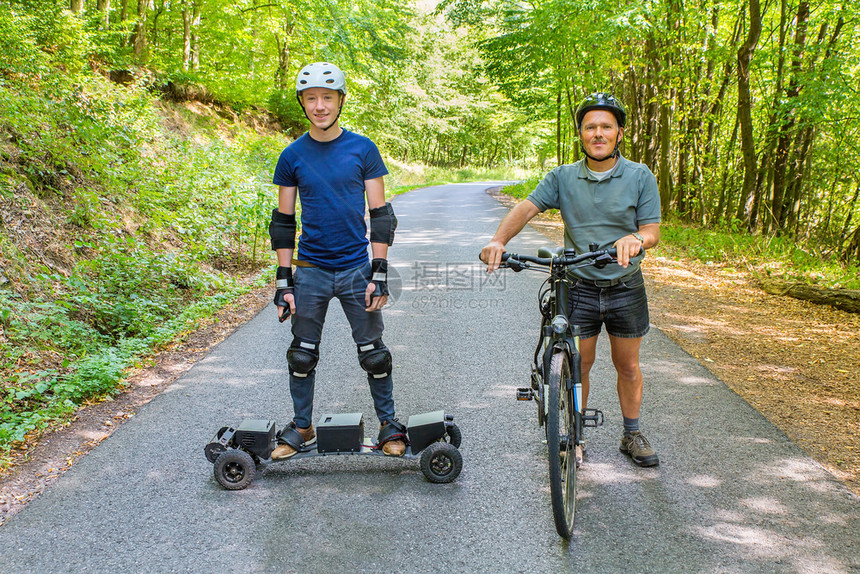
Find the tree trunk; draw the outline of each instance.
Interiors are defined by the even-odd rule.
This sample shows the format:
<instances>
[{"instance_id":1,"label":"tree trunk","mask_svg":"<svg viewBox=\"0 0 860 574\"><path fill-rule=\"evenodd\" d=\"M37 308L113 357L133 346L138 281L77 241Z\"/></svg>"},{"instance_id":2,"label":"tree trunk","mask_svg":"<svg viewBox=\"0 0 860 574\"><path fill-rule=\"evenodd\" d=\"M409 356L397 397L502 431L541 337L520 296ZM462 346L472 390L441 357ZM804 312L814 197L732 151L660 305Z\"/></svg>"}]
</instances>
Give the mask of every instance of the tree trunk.
<instances>
[{"instance_id":1,"label":"tree trunk","mask_svg":"<svg viewBox=\"0 0 860 574\"><path fill-rule=\"evenodd\" d=\"M183 22L183 68L186 72L191 68L191 36L192 14L189 6L186 2L183 6L182 14Z\"/></svg>"},{"instance_id":2,"label":"tree trunk","mask_svg":"<svg viewBox=\"0 0 860 574\"><path fill-rule=\"evenodd\" d=\"M646 42L646 51L649 64L647 69L648 73L645 89L646 110L645 117L643 151L643 163L653 171L657 171L656 166L656 158L660 140L656 136L659 132L659 109L658 99L660 80L662 73L662 63L657 54L656 43L653 32L649 32Z\"/></svg>"},{"instance_id":3,"label":"tree trunk","mask_svg":"<svg viewBox=\"0 0 860 574\"><path fill-rule=\"evenodd\" d=\"M784 228L786 221L785 202L784 198L787 184L786 173L788 167L792 134L796 121L796 103L801 89L800 80L803 52L804 52L809 14L809 3L805 0L801 0L798 7L793 56L791 68L791 76L788 90L786 94L788 105L787 112L778 129L780 134L774 158L773 197L771 206L773 222L777 230Z\"/></svg>"},{"instance_id":4,"label":"tree trunk","mask_svg":"<svg viewBox=\"0 0 860 574\"><path fill-rule=\"evenodd\" d=\"M164 0L162 0L160 5L153 1L154 7L152 18L152 45L158 47L158 19L163 12L165 8L165 4Z\"/></svg>"},{"instance_id":5,"label":"tree trunk","mask_svg":"<svg viewBox=\"0 0 860 574\"><path fill-rule=\"evenodd\" d=\"M672 177L670 171L670 142L671 138L670 121L670 111L668 102L664 102L661 106L659 134L660 143L659 174L659 191L661 202L661 210L665 216L670 206L671 197Z\"/></svg>"},{"instance_id":6,"label":"tree trunk","mask_svg":"<svg viewBox=\"0 0 860 574\"><path fill-rule=\"evenodd\" d=\"M641 129L639 125L641 114L639 95L640 93L639 84L635 68L632 64L628 68L625 74L627 80L623 84L629 88L626 98L628 111L628 125L625 131L628 143L626 147L628 157L633 161L639 163L641 156Z\"/></svg>"},{"instance_id":7,"label":"tree trunk","mask_svg":"<svg viewBox=\"0 0 860 574\"><path fill-rule=\"evenodd\" d=\"M283 30L283 38L277 33L275 33L276 44L278 51L278 66L275 73L275 88L280 91L287 90L292 83L289 70L291 63L291 54L289 42L293 32L294 26L294 20L291 13L287 12L284 17Z\"/></svg>"},{"instance_id":8,"label":"tree trunk","mask_svg":"<svg viewBox=\"0 0 860 574\"><path fill-rule=\"evenodd\" d=\"M557 94L556 107L556 146L557 164L558 166L562 165L561 132L561 93L560 90Z\"/></svg>"},{"instance_id":9,"label":"tree trunk","mask_svg":"<svg viewBox=\"0 0 860 574\"><path fill-rule=\"evenodd\" d=\"M682 119L679 123L683 133L679 135L677 166L677 184L674 191L675 195L675 203L676 209L682 220L686 221L690 220L688 169L689 161L689 131L683 129L685 123ZM682 118L687 115L687 97L685 86L681 85L678 89L677 106L677 110Z\"/></svg>"},{"instance_id":10,"label":"tree trunk","mask_svg":"<svg viewBox=\"0 0 860 574\"><path fill-rule=\"evenodd\" d=\"M712 100L711 92L714 87L714 76L717 62L714 58L707 58L703 81L698 80L702 74L701 60L697 64L688 82L692 90L690 109L696 111L688 116L688 125L687 130L692 138L690 193L691 205L694 200L697 219L704 226L710 217L710 210L706 204L706 190L703 184L705 180L705 170L710 163L706 153L708 143L704 128L707 110ZM719 6L712 6L710 10L710 20L704 29L705 33L702 45L702 52L708 53L711 46L711 38L710 31L716 32L719 26Z\"/></svg>"},{"instance_id":11,"label":"tree trunk","mask_svg":"<svg viewBox=\"0 0 860 574\"><path fill-rule=\"evenodd\" d=\"M199 71L200 57L199 32L199 28L201 21L201 11L200 0L195 0L193 6L191 36L191 63L193 72Z\"/></svg>"},{"instance_id":12,"label":"tree trunk","mask_svg":"<svg viewBox=\"0 0 860 574\"><path fill-rule=\"evenodd\" d=\"M754 213L745 206L752 204L754 190L756 182L756 155L753 131L752 106L750 88L749 66L761 34L762 25L759 0L749 0L749 28L747 37L743 45L739 49L737 54L738 64L738 117L740 128L742 153L744 161L744 177L741 192L738 219L745 218L750 229L755 227Z\"/></svg>"},{"instance_id":13,"label":"tree trunk","mask_svg":"<svg viewBox=\"0 0 860 574\"><path fill-rule=\"evenodd\" d=\"M137 21L135 26L135 30L133 44L134 55L140 60L144 60L146 49L146 28L147 12L149 0L137 0Z\"/></svg>"},{"instance_id":14,"label":"tree trunk","mask_svg":"<svg viewBox=\"0 0 860 574\"><path fill-rule=\"evenodd\" d=\"M792 230L792 234L796 236L799 232L800 213L803 202L803 185L806 173L810 160L810 152L816 133L814 127L808 125L800 131L795 139L789 173L786 184L786 190L781 212L783 225ZM808 66L807 76L812 77L817 63L818 55L827 35L828 25L826 22L821 25L818 36L814 44L817 48L813 54ZM840 17L828 42L824 57L825 62L829 59L839 37L845 19ZM800 74L800 62L798 62L798 77ZM821 67L826 70L826 66Z\"/></svg>"},{"instance_id":15,"label":"tree trunk","mask_svg":"<svg viewBox=\"0 0 860 574\"><path fill-rule=\"evenodd\" d=\"M774 91L766 134L766 138L760 158L760 166L758 176L760 186L763 179L767 180L763 192L763 199L769 210L773 202L774 165L773 163L777 142L779 138L779 123L782 119L779 113L783 96L785 57L785 43L788 25L788 13L787 0L781 0L780 4L781 8L779 31L778 57ZM771 210L768 217L764 218L763 225L763 232L768 233L775 223Z\"/></svg>"},{"instance_id":16,"label":"tree trunk","mask_svg":"<svg viewBox=\"0 0 860 574\"><path fill-rule=\"evenodd\" d=\"M734 125L725 157L726 157L725 164L723 169L722 182L718 204L715 216L717 220L726 220L730 222L730 216L732 212L732 198L731 194L728 190L728 177L730 166L733 160L735 144L737 140L739 124L737 116Z\"/></svg>"},{"instance_id":17,"label":"tree trunk","mask_svg":"<svg viewBox=\"0 0 860 574\"><path fill-rule=\"evenodd\" d=\"M110 0L97 0L97 10L104 13L104 15L102 20L104 28L108 27L110 23L109 17L110 11Z\"/></svg>"},{"instance_id":18,"label":"tree trunk","mask_svg":"<svg viewBox=\"0 0 860 574\"><path fill-rule=\"evenodd\" d=\"M783 217L786 227L792 230L792 235L796 236L802 202L802 194L804 177L811 147L814 139L814 129L806 128L797 134L795 146L794 159L789 175L786 198L786 203L783 209Z\"/></svg>"},{"instance_id":19,"label":"tree trunk","mask_svg":"<svg viewBox=\"0 0 860 574\"><path fill-rule=\"evenodd\" d=\"M851 240L842 253L842 262L848 265L855 263L860 263L860 226L858 226L851 235Z\"/></svg>"},{"instance_id":20,"label":"tree trunk","mask_svg":"<svg viewBox=\"0 0 860 574\"><path fill-rule=\"evenodd\" d=\"M848 235L848 231L850 227L857 202L860 195L860 183L858 183L851 201L848 206L848 213L844 222L838 245L838 250L840 253L844 253L843 249Z\"/></svg>"},{"instance_id":21,"label":"tree trunk","mask_svg":"<svg viewBox=\"0 0 860 574\"><path fill-rule=\"evenodd\" d=\"M854 290L834 288L823 288L800 283L793 283L780 280L771 279L762 282L761 286L764 291L770 294L782 296L789 296L819 304L825 304L851 313L860 313L860 290Z\"/></svg>"},{"instance_id":22,"label":"tree trunk","mask_svg":"<svg viewBox=\"0 0 860 574\"><path fill-rule=\"evenodd\" d=\"M82 12L84 7L84 0L70 0L70 9L73 13L77 14Z\"/></svg>"}]
</instances>

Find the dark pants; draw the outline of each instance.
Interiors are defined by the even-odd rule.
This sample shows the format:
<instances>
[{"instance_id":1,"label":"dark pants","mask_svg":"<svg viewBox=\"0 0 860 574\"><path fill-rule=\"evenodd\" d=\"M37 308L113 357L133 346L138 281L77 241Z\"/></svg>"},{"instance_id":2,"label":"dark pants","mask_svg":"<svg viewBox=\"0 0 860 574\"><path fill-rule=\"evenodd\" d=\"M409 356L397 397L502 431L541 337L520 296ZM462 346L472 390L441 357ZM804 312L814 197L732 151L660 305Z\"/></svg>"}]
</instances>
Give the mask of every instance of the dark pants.
<instances>
[{"instance_id":1,"label":"dark pants","mask_svg":"<svg viewBox=\"0 0 860 574\"><path fill-rule=\"evenodd\" d=\"M371 277L371 266L368 262L364 265L348 270L334 271L313 267L297 267L294 274L296 311L292 318L292 332L295 337L304 341L319 344L330 299L337 297L350 324L354 341L358 346L367 344L381 338L384 326L381 311L366 312L365 291ZM315 372L305 377L290 376L290 390L294 407L294 421L299 428L307 428L312 421ZM377 417L382 422L394 418L393 384L392 377L374 378L368 373L368 379Z\"/></svg>"}]
</instances>

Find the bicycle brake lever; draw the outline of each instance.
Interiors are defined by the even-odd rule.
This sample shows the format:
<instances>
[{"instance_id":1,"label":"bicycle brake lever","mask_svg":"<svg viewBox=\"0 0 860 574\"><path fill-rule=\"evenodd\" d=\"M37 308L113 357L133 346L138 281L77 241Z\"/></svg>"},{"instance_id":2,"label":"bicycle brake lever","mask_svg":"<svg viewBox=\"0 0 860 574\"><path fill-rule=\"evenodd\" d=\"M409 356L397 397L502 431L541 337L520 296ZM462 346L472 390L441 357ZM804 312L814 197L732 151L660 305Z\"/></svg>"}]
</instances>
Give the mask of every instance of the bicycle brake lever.
<instances>
[{"instance_id":1,"label":"bicycle brake lever","mask_svg":"<svg viewBox=\"0 0 860 574\"><path fill-rule=\"evenodd\" d=\"M594 267L601 269L605 267L606 265L615 261L612 256L607 253L603 253L597 257L594 261Z\"/></svg>"},{"instance_id":2,"label":"bicycle brake lever","mask_svg":"<svg viewBox=\"0 0 860 574\"><path fill-rule=\"evenodd\" d=\"M501 265L510 269L515 272L519 272L528 267L524 263L516 259L509 259Z\"/></svg>"}]
</instances>

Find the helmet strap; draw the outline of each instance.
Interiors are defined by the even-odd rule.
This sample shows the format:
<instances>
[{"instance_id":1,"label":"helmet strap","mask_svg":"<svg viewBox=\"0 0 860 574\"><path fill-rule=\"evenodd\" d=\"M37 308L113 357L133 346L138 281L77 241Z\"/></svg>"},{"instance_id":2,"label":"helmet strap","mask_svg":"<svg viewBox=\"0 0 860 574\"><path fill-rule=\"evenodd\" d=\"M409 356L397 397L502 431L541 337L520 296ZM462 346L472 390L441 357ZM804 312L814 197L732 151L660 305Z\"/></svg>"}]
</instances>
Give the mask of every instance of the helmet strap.
<instances>
[{"instance_id":1,"label":"helmet strap","mask_svg":"<svg viewBox=\"0 0 860 574\"><path fill-rule=\"evenodd\" d=\"M323 131L327 131L329 129L337 123L341 114L343 103L341 103L336 117L327 127L323 128L322 127Z\"/></svg>"},{"instance_id":2,"label":"helmet strap","mask_svg":"<svg viewBox=\"0 0 860 574\"><path fill-rule=\"evenodd\" d=\"M608 160L616 157L620 155L618 150L620 143L620 137L617 137L615 146L612 152L608 155L603 158L599 158L591 155L587 152L581 138L579 142L582 153L588 158L596 162L600 162Z\"/></svg>"}]
</instances>

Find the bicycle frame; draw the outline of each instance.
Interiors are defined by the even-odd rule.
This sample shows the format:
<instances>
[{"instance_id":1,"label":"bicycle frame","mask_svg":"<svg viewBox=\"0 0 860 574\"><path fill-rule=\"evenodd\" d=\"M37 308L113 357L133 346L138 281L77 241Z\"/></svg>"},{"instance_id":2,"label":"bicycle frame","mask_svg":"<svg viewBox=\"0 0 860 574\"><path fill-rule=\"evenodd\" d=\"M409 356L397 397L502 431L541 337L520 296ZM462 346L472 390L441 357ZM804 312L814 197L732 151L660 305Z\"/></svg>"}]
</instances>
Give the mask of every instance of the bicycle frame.
<instances>
[{"instance_id":1,"label":"bicycle frame","mask_svg":"<svg viewBox=\"0 0 860 574\"><path fill-rule=\"evenodd\" d=\"M579 326L569 323L568 294L570 282L567 276L568 269L579 264L603 266L615 260L616 253L614 249L585 253L578 256L571 250L540 248L537 257L504 254L503 265L517 272L524 269L533 269L528 263L536 263L548 268L549 296L549 306L545 313L543 306L543 296L540 301L542 318L540 338L534 356L532 389L528 396L518 390L518 398L524 400L535 399L540 407L539 425L543 426L547 408L543 393L544 377L548 371L550 362L556 352L566 352L571 368L571 376L565 383L566 391L572 391L575 421L571 421L576 434L573 438L575 446L584 444L582 428L587 427L596 427L603 424L603 414L598 409L583 409ZM554 322L558 328L553 328Z\"/></svg>"},{"instance_id":2,"label":"bicycle frame","mask_svg":"<svg viewBox=\"0 0 860 574\"><path fill-rule=\"evenodd\" d=\"M517 389L517 400L537 399L538 407L538 423L545 428L549 458L550 495L557 532L564 538L572 537L576 498L576 475L582 452L578 447L584 447L583 428L587 426L600 426L603 422L603 413L597 409L584 409L582 382L579 327L570 323L568 304L569 280L567 274L569 269L587 265L602 267L615 260L617 254L614 249L597 251L595 245L591 252L580 255L559 248L551 250L543 248L538 251L538 257L505 253L502 257L502 265L516 272L532 268L530 263L541 265L539 271L548 273L549 289L540 291L539 306L542 315L540 337L534 354L531 387Z\"/></svg>"},{"instance_id":3,"label":"bicycle frame","mask_svg":"<svg viewBox=\"0 0 860 574\"><path fill-rule=\"evenodd\" d=\"M569 281L566 274L566 266L551 264L549 271L549 309L545 315L541 309L543 320L538 349L543 348L540 373L540 384L544 384L544 374L548 372L551 359L556 352L566 352L571 368L571 376L565 383L566 391L571 392L574 403L573 413L576 419L570 427L575 430L577 436L573 437L574 444L583 444L582 429L582 405L581 356L579 350L579 326L570 324L568 319L569 315L568 302ZM553 328L553 324L567 326L561 333ZM539 400L540 408L547 409L546 402ZM538 351L535 356L535 368L537 368ZM553 263L558 259L554 257Z\"/></svg>"}]
</instances>

